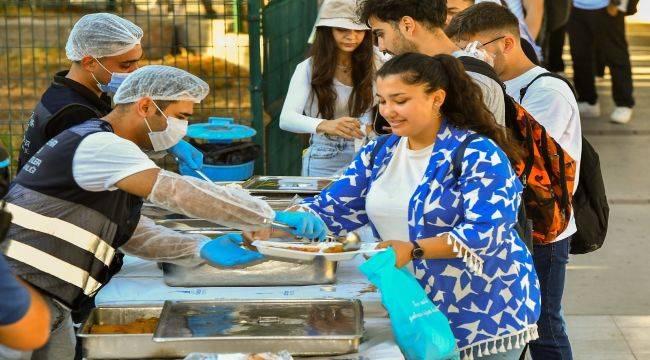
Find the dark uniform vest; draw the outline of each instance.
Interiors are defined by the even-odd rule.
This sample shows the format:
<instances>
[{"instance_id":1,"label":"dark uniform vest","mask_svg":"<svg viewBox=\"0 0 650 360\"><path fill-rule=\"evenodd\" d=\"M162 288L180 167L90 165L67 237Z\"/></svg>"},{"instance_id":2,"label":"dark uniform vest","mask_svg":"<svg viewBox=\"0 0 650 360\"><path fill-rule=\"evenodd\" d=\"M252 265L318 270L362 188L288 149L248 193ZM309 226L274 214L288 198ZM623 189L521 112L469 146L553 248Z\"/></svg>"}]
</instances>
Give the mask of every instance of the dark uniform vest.
<instances>
[{"instance_id":1,"label":"dark uniform vest","mask_svg":"<svg viewBox=\"0 0 650 360\"><path fill-rule=\"evenodd\" d=\"M85 191L75 181L72 172L72 161L77 148L83 139L89 135L99 132L113 131L109 123L98 119L92 119L80 125L72 127L50 140L31 158L14 180L6 197L7 207L13 217L3 250L17 276L21 278L74 310L93 297L102 285L107 283L112 276L111 266L117 249L129 240L139 220L143 199L120 190L96 192Z\"/></svg>"},{"instance_id":2,"label":"dark uniform vest","mask_svg":"<svg viewBox=\"0 0 650 360\"><path fill-rule=\"evenodd\" d=\"M97 96L82 85L64 77L68 72L62 72L57 74L54 81L41 98L39 102L36 106L29 120L25 132L19 156L18 169L21 169L28 160L50 139L46 134L46 128L50 121L59 114L70 107L74 106L78 107L81 106L86 107L89 113L94 113L94 117L104 117L110 110L110 103L106 104L102 104L106 99L100 100L99 98L93 103L90 98Z\"/></svg>"}]
</instances>

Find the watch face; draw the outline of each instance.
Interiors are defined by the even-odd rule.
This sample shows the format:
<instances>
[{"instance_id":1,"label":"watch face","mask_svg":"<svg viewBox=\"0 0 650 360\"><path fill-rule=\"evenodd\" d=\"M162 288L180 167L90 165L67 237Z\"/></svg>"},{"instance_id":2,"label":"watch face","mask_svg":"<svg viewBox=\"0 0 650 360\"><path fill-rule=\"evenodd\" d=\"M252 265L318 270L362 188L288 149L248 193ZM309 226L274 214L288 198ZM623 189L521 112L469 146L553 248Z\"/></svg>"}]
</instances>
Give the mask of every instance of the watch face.
<instances>
[{"instance_id":1,"label":"watch face","mask_svg":"<svg viewBox=\"0 0 650 360\"><path fill-rule=\"evenodd\" d=\"M424 255L424 253L423 249L419 248L415 248L412 253L414 259L422 259Z\"/></svg>"}]
</instances>

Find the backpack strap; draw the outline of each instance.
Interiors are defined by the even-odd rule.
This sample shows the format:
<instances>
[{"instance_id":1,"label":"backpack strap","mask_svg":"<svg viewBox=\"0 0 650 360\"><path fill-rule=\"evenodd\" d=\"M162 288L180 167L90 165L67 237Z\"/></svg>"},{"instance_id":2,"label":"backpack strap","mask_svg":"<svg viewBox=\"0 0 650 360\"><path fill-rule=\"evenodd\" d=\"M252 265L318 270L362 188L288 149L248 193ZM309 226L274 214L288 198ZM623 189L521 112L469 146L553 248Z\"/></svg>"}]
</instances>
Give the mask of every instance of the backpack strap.
<instances>
[{"instance_id":1,"label":"backpack strap","mask_svg":"<svg viewBox=\"0 0 650 360\"><path fill-rule=\"evenodd\" d=\"M466 149L471 142L481 136L477 133L469 133L466 137L462 143L457 148L453 155L452 162L452 170L455 178L458 179L460 178L462 171L462 162L464 155Z\"/></svg>"},{"instance_id":2,"label":"backpack strap","mask_svg":"<svg viewBox=\"0 0 650 360\"><path fill-rule=\"evenodd\" d=\"M573 86L570 82L569 80L562 76L552 72L546 72L538 75L524 87L520 90L520 96L519 103L521 103L529 88L535 81L541 78L546 77L550 77L555 78L564 82L568 85L570 89L576 98L576 92Z\"/></svg>"},{"instance_id":3,"label":"backpack strap","mask_svg":"<svg viewBox=\"0 0 650 360\"><path fill-rule=\"evenodd\" d=\"M390 136L391 135L382 135L377 138L376 143L370 154L369 164L369 168L371 171L374 166L375 160L379 152L384 146L388 140Z\"/></svg>"}]
</instances>

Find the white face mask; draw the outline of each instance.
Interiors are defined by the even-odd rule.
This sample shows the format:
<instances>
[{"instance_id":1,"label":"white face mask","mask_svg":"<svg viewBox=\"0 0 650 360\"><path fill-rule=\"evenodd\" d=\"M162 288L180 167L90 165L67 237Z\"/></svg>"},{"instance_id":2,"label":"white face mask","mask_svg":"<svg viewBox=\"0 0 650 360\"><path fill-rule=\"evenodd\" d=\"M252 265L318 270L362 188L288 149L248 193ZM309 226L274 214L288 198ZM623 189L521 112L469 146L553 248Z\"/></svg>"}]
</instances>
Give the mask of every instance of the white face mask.
<instances>
[{"instance_id":1,"label":"white face mask","mask_svg":"<svg viewBox=\"0 0 650 360\"><path fill-rule=\"evenodd\" d=\"M159 131L153 132L146 118L145 121L150 132L148 134L152 144L153 150L157 152L166 150L177 144L187 133L188 121L175 118L170 116L166 116L167 126L163 131ZM159 111L164 115L164 112L154 103L154 104Z\"/></svg>"}]
</instances>

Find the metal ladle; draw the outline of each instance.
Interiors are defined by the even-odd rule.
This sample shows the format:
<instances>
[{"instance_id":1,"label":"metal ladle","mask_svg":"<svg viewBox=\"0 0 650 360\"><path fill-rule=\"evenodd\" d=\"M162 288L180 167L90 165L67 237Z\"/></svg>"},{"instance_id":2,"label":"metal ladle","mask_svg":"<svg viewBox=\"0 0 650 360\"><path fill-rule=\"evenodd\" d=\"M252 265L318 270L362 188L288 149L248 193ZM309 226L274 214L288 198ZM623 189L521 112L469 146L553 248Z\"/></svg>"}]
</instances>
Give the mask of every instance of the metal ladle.
<instances>
[{"instance_id":1,"label":"metal ladle","mask_svg":"<svg viewBox=\"0 0 650 360\"><path fill-rule=\"evenodd\" d=\"M345 238L342 242L344 251L356 251L360 249L361 245L361 240L359 236L356 232L348 232L345 237Z\"/></svg>"}]
</instances>

